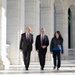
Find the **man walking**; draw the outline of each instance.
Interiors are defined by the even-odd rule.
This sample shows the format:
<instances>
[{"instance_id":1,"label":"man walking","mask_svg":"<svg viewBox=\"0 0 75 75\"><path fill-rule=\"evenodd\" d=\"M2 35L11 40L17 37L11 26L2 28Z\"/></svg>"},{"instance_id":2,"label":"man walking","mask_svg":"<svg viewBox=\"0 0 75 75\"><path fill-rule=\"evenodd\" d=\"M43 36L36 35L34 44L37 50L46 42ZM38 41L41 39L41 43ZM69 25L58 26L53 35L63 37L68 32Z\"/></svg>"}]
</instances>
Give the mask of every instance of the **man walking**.
<instances>
[{"instance_id":1,"label":"man walking","mask_svg":"<svg viewBox=\"0 0 75 75\"><path fill-rule=\"evenodd\" d=\"M44 70L45 60L47 50L48 44L49 46L49 41L48 36L43 33L45 33L45 29L43 28L41 28L41 34L39 35L37 35L35 45L35 47L38 53L40 65L41 66L41 70Z\"/></svg>"},{"instance_id":2,"label":"man walking","mask_svg":"<svg viewBox=\"0 0 75 75\"><path fill-rule=\"evenodd\" d=\"M32 49L33 39L33 34L30 33L31 28L30 27L26 27L26 32L21 35L20 45L20 49L23 53L24 64L26 69L27 70L28 70L30 62L30 57Z\"/></svg>"}]
</instances>

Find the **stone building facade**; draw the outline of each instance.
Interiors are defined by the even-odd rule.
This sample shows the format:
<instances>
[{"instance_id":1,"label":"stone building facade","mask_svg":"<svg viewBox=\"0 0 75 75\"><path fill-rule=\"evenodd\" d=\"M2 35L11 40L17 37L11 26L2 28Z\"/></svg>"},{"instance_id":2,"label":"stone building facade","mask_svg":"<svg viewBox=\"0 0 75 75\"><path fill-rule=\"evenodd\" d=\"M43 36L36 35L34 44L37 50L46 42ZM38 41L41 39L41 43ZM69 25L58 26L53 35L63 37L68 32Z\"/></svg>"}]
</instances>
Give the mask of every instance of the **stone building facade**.
<instances>
[{"instance_id":1,"label":"stone building facade","mask_svg":"<svg viewBox=\"0 0 75 75\"><path fill-rule=\"evenodd\" d=\"M75 59L74 56L75 58L75 39L74 41L75 35L75 31L74 33L75 29L75 0L0 0L0 69L2 69L4 68L4 64L7 62L5 60L6 58L8 65L10 63L12 65L17 65L22 64L22 54L19 49L19 44L21 33L23 33L25 30L26 26L30 26L31 27L31 31L34 35L34 39L33 50L31 56L31 61L36 62L38 61L38 55L35 49L35 42L36 34L37 36L40 32L40 28L43 27L46 29L46 32L45 32L48 36L50 41L53 36L55 31L59 30L62 34L64 39L64 55L62 55L62 59ZM51 55L49 49L48 47L48 49L46 59L48 61L52 60L51 59ZM69 16L70 18L70 25L69 22ZM8 54L8 58L7 56ZM9 63L8 62L9 59Z\"/></svg>"}]
</instances>

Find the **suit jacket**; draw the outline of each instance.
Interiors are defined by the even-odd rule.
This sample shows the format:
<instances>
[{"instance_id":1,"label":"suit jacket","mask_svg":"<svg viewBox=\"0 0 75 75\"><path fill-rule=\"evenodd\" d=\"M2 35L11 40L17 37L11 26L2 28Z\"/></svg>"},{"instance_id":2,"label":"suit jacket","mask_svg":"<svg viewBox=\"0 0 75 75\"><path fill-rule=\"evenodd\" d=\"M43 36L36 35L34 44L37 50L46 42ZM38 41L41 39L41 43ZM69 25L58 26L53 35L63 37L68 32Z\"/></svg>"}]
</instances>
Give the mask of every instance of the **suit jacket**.
<instances>
[{"instance_id":1,"label":"suit jacket","mask_svg":"<svg viewBox=\"0 0 75 75\"><path fill-rule=\"evenodd\" d=\"M21 36L20 45L20 49L24 51L32 51L33 38L33 35L30 33L28 42L26 38L26 33L23 33Z\"/></svg>"},{"instance_id":2,"label":"suit jacket","mask_svg":"<svg viewBox=\"0 0 75 75\"><path fill-rule=\"evenodd\" d=\"M38 35L36 38L35 46L36 50L41 50L44 49L42 50L47 50L47 47L43 49L41 46L41 35ZM49 44L49 40L47 35L44 35L43 45L44 45L48 46Z\"/></svg>"}]
</instances>

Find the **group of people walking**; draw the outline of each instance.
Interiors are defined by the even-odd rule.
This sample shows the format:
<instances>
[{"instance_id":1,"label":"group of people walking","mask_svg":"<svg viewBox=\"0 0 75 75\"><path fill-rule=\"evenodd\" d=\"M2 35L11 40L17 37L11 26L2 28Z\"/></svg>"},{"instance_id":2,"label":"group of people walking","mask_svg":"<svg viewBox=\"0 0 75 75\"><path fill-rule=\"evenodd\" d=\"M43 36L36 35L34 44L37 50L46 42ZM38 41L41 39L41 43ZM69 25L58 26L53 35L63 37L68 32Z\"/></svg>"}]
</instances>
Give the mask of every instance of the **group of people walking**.
<instances>
[{"instance_id":1,"label":"group of people walking","mask_svg":"<svg viewBox=\"0 0 75 75\"><path fill-rule=\"evenodd\" d=\"M33 35L34 34L30 33L31 28L30 27L26 27L26 32L22 34L21 33L20 45L20 49L23 53L24 64L26 69L27 70L28 70L30 62L30 57L32 49L33 39ZM63 48L63 39L59 31L56 31L53 38L51 39L50 48L50 49L51 54L52 52L54 65L53 70L54 68L55 70L56 66L58 71L61 65L61 52L63 54L64 53ZM38 53L39 60L41 68L39 69L44 70L45 62L46 55L47 51L47 47L49 46L49 39L47 35L45 34L45 30L46 29L42 28L41 27L40 34L36 36L35 47L35 48Z\"/></svg>"}]
</instances>

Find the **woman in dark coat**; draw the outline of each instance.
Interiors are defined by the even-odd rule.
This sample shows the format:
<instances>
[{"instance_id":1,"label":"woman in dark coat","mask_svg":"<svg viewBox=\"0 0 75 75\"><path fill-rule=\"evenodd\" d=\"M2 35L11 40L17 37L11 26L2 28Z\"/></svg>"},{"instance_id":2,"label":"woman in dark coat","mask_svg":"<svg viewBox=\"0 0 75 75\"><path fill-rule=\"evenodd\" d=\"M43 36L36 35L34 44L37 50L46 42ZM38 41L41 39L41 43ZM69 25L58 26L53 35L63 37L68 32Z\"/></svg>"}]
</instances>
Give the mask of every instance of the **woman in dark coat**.
<instances>
[{"instance_id":1,"label":"woman in dark coat","mask_svg":"<svg viewBox=\"0 0 75 75\"><path fill-rule=\"evenodd\" d=\"M56 66L58 71L61 65L61 52L63 55L63 39L59 31L56 31L53 38L52 38L50 46L50 51L53 55L53 59L54 65L53 70L54 68L55 70Z\"/></svg>"}]
</instances>

